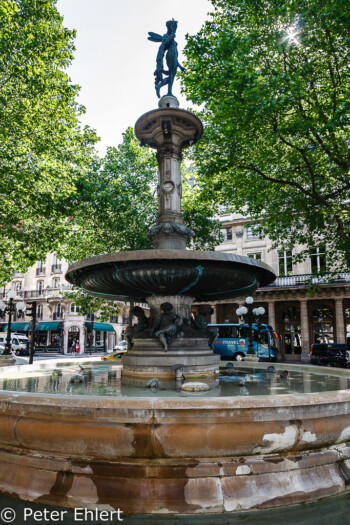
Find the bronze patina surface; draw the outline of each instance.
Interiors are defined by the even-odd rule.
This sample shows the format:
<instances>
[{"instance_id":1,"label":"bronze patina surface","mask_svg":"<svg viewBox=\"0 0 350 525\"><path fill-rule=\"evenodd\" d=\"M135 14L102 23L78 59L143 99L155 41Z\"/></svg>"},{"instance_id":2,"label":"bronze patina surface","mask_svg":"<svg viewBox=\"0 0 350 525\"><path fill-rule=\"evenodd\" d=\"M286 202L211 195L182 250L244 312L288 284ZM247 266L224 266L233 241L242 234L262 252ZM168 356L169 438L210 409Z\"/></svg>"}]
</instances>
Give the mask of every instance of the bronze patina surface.
<instances>
[{"instance_id":1,"label":"bronze patina surface","mask_svg":"<svg viewBox=\"0 0 350 525\"><path fill-rule=\"evenodd\" d=\"M252 293L257 287L266 285L274 281L275 275L269 266L263 262L233 254L228 254L217 252L207 252L187 250L166 250L162 249L113 253L85 259L71 266L66 275L67 280L94 295L111 299L116 298L124 300L132 299L143 301L147 296L166 295L181 295L190 296L201 302L218 300Z\"/></svg>"}]
</instances>

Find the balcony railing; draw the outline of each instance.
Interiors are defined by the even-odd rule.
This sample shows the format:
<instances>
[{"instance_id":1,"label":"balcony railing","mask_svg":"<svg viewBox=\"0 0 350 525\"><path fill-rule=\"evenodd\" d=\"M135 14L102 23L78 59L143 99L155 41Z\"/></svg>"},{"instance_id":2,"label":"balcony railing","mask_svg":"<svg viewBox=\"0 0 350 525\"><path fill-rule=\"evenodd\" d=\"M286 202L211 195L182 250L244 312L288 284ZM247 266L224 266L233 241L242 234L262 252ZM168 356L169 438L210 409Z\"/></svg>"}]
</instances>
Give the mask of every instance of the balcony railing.
<instances>
[{"instance_id":1,"label":"balcony railing","mask_svg":"<svg viewBox=\"0 0 350 525\"><path fill-rule=\"evenodd\" d=\"M56 313L56 312L52 314L52 319L55 320L64 320L64 314L62 313Z\"/></svg>"},{"instance_id":2,"label":"balcony railing","mask_svg":"<svg viewBox=\"0 0 350 525\"><path fill-rule=\"evenodd\" d=\"M301 286L325 285L350 283L350 272L340 272L336 273L314 274L306 274L283 276L278 276L274 282L266 287L263 288L267 288L290 287Z\"/></svg>"},{"instance_id":3,"label":"balcony railing","mask_svg":"<svg viewBox=\"0 0 350 525\"><path fill-rule=\"evenodd\" d=\"M42 297L40 298L44 297L45 293L45 291L43 288L42 290L38 290L24 291L24 298L27 299L37 298Z\"/></svg>"},{"instance_id":4,"label":"balcony railing","mask_svg":"<svg viewBox=\"0 0 350 525\"><path fill-rule=\"evenodd\" d=\"M110 318L110 322L113 323L118 323L118 316L116 315L111 315Z\"/></svg>"},{"instance_id":5,"label":"balcony railing","mask_svg":"<svg viewBox=\"0 0 350 525\"><path fill-rule=\"evenodd\" d=\"M42 268L36 268L36 276L40 276L45 275L46 271L45 267L40 267Z\"/></svg>"}]
</instances>

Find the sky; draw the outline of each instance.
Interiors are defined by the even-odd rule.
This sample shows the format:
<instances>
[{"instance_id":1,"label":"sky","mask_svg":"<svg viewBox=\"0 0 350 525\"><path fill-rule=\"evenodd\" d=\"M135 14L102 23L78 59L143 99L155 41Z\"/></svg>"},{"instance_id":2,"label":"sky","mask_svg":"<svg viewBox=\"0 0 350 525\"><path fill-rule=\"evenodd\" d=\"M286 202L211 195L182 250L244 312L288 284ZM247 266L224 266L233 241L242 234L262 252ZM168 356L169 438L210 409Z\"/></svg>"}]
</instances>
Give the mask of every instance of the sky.
<instances>
[{"instance_id":1,"label":"sky","mask_svg":"<svg viewBox=\"0 0 350 525\"><path fill-rule=\"evenodd\" d=\"M86 113L82 118L82 123L94 128L102 141L96 146L99 153L104 156L107 146L117 146L122 140L122 134L128 126L133 126L138 118L148 111L158 107L158 100L154 88L154 73L159 44L147 40L149 31L161 34L166 33L166 21L174 18L178 21L177 38L180 60L182 64L182 50L185 45L185 34L196 34L203 24L212 8L210 0L58 0L57 7L64 19L64 27L77 30L75 58L68 71L73 83L82 86L78 101L86 107ZM190 105L180 93L180 82L175 80L173 92L180 102L180 106L186 108ZM161 89L161 95L166 93L166 87Z\"/></svg>"}]
</instances>

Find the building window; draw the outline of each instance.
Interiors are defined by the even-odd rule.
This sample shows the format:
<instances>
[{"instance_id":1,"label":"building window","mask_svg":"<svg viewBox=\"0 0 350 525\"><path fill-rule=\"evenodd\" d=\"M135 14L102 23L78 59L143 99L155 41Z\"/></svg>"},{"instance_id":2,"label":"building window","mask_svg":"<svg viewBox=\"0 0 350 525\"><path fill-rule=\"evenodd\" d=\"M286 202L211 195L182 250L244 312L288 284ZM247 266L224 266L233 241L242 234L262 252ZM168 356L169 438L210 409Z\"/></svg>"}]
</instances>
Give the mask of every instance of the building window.
<instances>
[{"instance_id":1,"label":"building window","mask_svg":"<svg viewBox=\"0 0 350 525\"><path fill-rule=\"evenodd\" d=\"M293 275L292 250L285 250L283 251L279 251L278 253L279 265L279 274L280 276Z\"/></svg>"},{"instance_id":2,"label":"building window","mask_svg":"<svg viewBox=\"0 0 350 525\"><path fill-rule=\"evenodd\" d=\"M37 289L38 295L42 295L43 294L44 286L44 281L38 281L37 285Z\"/></svg>"},{"instance_id":3,"label":"building window","mask_svg":"<svg viewBox=\"0 0 350 525\"><path fill-rule=\"evenodd\" d=\"M70 312L76 314L78 314L80 309L81 308L73 303L71 303L70 308Z\"/></svg>"},{"instance_id":4,"label":"building window","mask_svg":"<svg viewBox=\"0 0 350 525\"><path fill-rule=\"evenodd\" d=\"M232 241L232 228L223 228L219 230L221 231L220 232L223 237L224 237L224 241Z\"/></svg>"},{"instance_id":5,"label":"building window","mask_svg":"<svg viewBox=\"0 0 350 525\"><path fill-rule=\"evenodd\" d=\"M250 226L246 228L247 232L247 238L249 239L254 238L258 238L258 235L254 227L252 226Z\"/></svg>"},{"instance_id":6,"label":"building window","mask_svg":"<svg viewBox=\"0 0 350 525\"><path fill-rule=\"evenodd\" d=\"M52 287L55 288L59 288L60 286L60 279L58 278L53 278L52 283Z\"/></svg>"},{"instance_id":7,"label":"building window","mask_svg":"<svg viewBox=\"0 0 350 525\"><path fill-rule=\"evenodd\" d=\"M20 281L16 281L18 282L14 282L13 289L17 292L21 291L22 289L22 282Z\"/></svg>"},{"instance_id":8,"label":"building window","mask_svg":"<svg viewBox=\"0 0 350 525\"><path fill-rule=\"evenodd\" d=\"M37 319L42 319L43 317L43 306L42 304L38 304L37 307Z\"/></svg>"},{"instance_id":9,"label":"building window","mask_svg":"<svg viewBox=\"0 0 350 525\"><path fill-rule=\"evenodd\" d=\"M256 252L258 253L248 253L248 257L254 259L258 260L262 260L262 253L260 252Z\"/></svg>"},{"instance_id":10,"label":"building window","mask_svg":"<svg viewBox=\"0 0 350 525\"><path fill-rule=\"evenodd\" d=\"M313 274L318 273L322 273L326 271L326 257L325 252L322 248L318 247L316 247L311 250L310 256L311 262L311 271Z\"/></svg>"},{"instance_id":11,"label":"building window","mask_svg":"<svg viewBox=\"0 0 350 525\"><path fill-rule=\"evenodd\" d=\"M60 258L58 258L57 254L54 254L53 259L53 265L55 265L55 266L60 264L61 262Z\"/></svg>"}]
</instances>

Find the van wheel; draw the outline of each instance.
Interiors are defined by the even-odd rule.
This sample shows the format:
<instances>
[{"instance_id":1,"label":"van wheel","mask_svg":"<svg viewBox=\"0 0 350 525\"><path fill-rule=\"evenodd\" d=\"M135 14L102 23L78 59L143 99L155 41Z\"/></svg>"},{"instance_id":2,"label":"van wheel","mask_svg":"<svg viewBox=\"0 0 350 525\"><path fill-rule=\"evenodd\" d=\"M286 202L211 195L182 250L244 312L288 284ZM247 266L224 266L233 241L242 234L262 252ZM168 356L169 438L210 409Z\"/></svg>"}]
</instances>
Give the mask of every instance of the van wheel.
<instances>
[{"instance_id":1,"label":"van wheel","mask_svg":"<svg viewBox=\"0 0 350 525\"><path fill-rule=\"evenodd\" d=\"M242 361L244 358L245 357L244 354L240 353L238 353L233 356L233 360L238 361Z\"/></svg>"}]
</instances>

